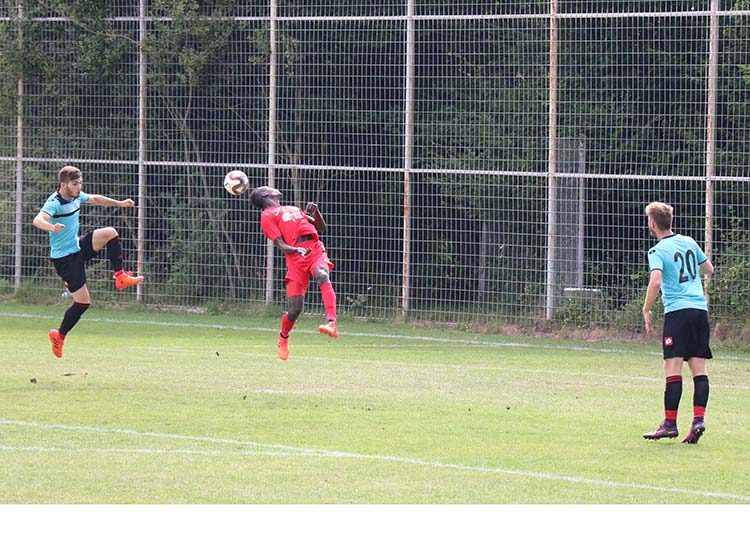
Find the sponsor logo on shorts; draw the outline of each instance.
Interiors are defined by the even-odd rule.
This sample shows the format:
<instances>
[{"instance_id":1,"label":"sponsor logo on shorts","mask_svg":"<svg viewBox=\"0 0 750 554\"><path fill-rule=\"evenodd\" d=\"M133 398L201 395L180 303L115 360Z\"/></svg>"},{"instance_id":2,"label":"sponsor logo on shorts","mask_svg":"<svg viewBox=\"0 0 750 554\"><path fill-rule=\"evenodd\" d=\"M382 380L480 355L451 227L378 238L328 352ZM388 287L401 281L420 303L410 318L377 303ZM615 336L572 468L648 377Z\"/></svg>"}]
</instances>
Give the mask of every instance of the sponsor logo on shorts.
<instances>
[{"instance_id":1,"label":"sponsor logo on shorts","mask_svg":"<svg viewBox=\"0 0 750 554\"><path fill-rule=\"evenodd\" d=\"M664 340L664 346L672 346L673 344L673 339L670 335L670 337L665 337Z\"/></svg>"}]
</instances>

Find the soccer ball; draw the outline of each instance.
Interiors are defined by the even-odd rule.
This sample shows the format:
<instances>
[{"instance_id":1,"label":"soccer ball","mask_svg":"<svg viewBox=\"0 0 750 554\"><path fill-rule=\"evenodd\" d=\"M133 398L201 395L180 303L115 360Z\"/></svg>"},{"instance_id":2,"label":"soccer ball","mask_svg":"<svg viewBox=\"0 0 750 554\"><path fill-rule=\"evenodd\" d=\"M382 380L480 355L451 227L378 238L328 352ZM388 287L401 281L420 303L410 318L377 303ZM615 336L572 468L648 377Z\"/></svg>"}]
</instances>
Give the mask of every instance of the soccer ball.
<instances>
[{"instance_id":1,"label":"soccer ball","mask_svg":"<svg viewBox=\"0 0 750 554\"><path fill-rule=\"evenodd\" d=\"M249 187L249 180L246 174L239 170L232 170L224 177L224 187L228 193L235 195L239 195L245 192Z\"/></svg>"}]
</instances>

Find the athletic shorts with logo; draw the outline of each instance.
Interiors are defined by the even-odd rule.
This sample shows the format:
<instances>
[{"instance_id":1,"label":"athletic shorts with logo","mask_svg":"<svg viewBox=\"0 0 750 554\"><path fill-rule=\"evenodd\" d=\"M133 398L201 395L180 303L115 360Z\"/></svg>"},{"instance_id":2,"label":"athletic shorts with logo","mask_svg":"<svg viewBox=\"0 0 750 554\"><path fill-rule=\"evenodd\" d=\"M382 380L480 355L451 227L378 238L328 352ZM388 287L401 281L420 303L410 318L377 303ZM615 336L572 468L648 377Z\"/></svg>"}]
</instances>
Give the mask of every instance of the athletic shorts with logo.
<instances>
[{"instance_id":1,"label":"athletic shorts with logo","mask_svg":"<svg viewBox=\"0 0 750 554\"><path fill-rule=\"evenodd\" d=\"M693 308L688 308L665 313L662 341L664 359L681 357L686 361L692 357L709 359L713 357L709 345L710 329L707 311Z\"/></svg>"},{"instance_id":2,"label":"athletic shorts with logo","mask_svg":"<svg viewBox=\"0 0 750 554\"><path fill-rule=\"evenodd\" d=\"M285 279L289 296L304 296L309 285L310 278L314 276L314 272L316 268L322 265L326 265L329 269L333 269L334 265L328 257L324 244L318 239L314 239L295 244L296 247L309 248L312 250L304 257L296 253L292 254L285 254L287 267L287 271Z\"/></svg>"},{"instance_id":3,"label":"athletic shorts with logo","mask_svg":"<svg viewBox=\"0 0 750 554\"><path fill-rule=\"evenodd\" d=\"M51 258L57 273L65 283L70 292L74 292L78 290L86 284L85 264L99 253L93 249L93 232L90 232L81 238L79 243L80 247L79 251L60 258Z\"/></svg>"}]
</instances>

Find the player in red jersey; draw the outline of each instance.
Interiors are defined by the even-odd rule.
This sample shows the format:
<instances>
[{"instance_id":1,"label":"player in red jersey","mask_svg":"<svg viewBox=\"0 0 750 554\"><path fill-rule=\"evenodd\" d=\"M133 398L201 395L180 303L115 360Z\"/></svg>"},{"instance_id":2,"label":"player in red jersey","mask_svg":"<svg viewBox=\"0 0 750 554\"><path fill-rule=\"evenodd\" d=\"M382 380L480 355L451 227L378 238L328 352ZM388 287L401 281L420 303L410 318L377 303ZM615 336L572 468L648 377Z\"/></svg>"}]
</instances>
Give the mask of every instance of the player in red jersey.
<instances>
[{"instance_id":1,"label":"player in red jersey","mask_svg":"<svg viewBox=\"0 0 750 554\"><path fill-rule=\"evenodd\" d=\"M282 194L275 188L263 186L254 189L251 193L250 199L254 206L263 210L261 216L261 227L265 236L276 244L285 255L287 270L285 280L287 288L288 311L282 317L277 353L283 361L289 357L288 343L289 335L303 309L305 296L310 280L310 276L314 278L320 288L328 323L319 326L319 331L333 338L338 336L336 321L336 296L330 278L330 270L335 266L328 258L325 247L319 236L327 227L315 203L309 203L304 211L295 206L281 205Z\"/></svg>"}]
</instances>

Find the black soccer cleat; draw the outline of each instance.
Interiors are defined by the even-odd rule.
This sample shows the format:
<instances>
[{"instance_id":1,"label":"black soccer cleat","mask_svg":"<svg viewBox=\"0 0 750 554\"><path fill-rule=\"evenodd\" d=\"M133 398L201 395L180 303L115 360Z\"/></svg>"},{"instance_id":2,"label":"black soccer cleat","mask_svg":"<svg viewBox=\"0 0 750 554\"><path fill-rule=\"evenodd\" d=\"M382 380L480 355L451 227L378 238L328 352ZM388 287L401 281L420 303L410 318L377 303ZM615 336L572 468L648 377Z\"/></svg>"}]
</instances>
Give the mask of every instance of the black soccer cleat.
<instances>
[{"instance_id":1,"label":"black soccer cleat","mask_svg":"<svg viewBox=\"0 0 750 554\"><path fill-rule=\"evenodd\" d=\"M681 443L692 444L697 444L700 438L705 431L705 425L703 420L694 420L691 426L689 433L682 439Z\"/></svg>"},{"instance_id":2,"label":"black soccer cleat","mask_svg":"<svg viewBox=\"0 0 750 554\"><path fill-rule=\"evenodd\" d=\"M650 433L646 433L642 435L644 439L651 440L658 440L662 438L675 438L679 435L676 423L670 421L665 419L659 427L655 431Z\"/></svg>"}]
</instances>

